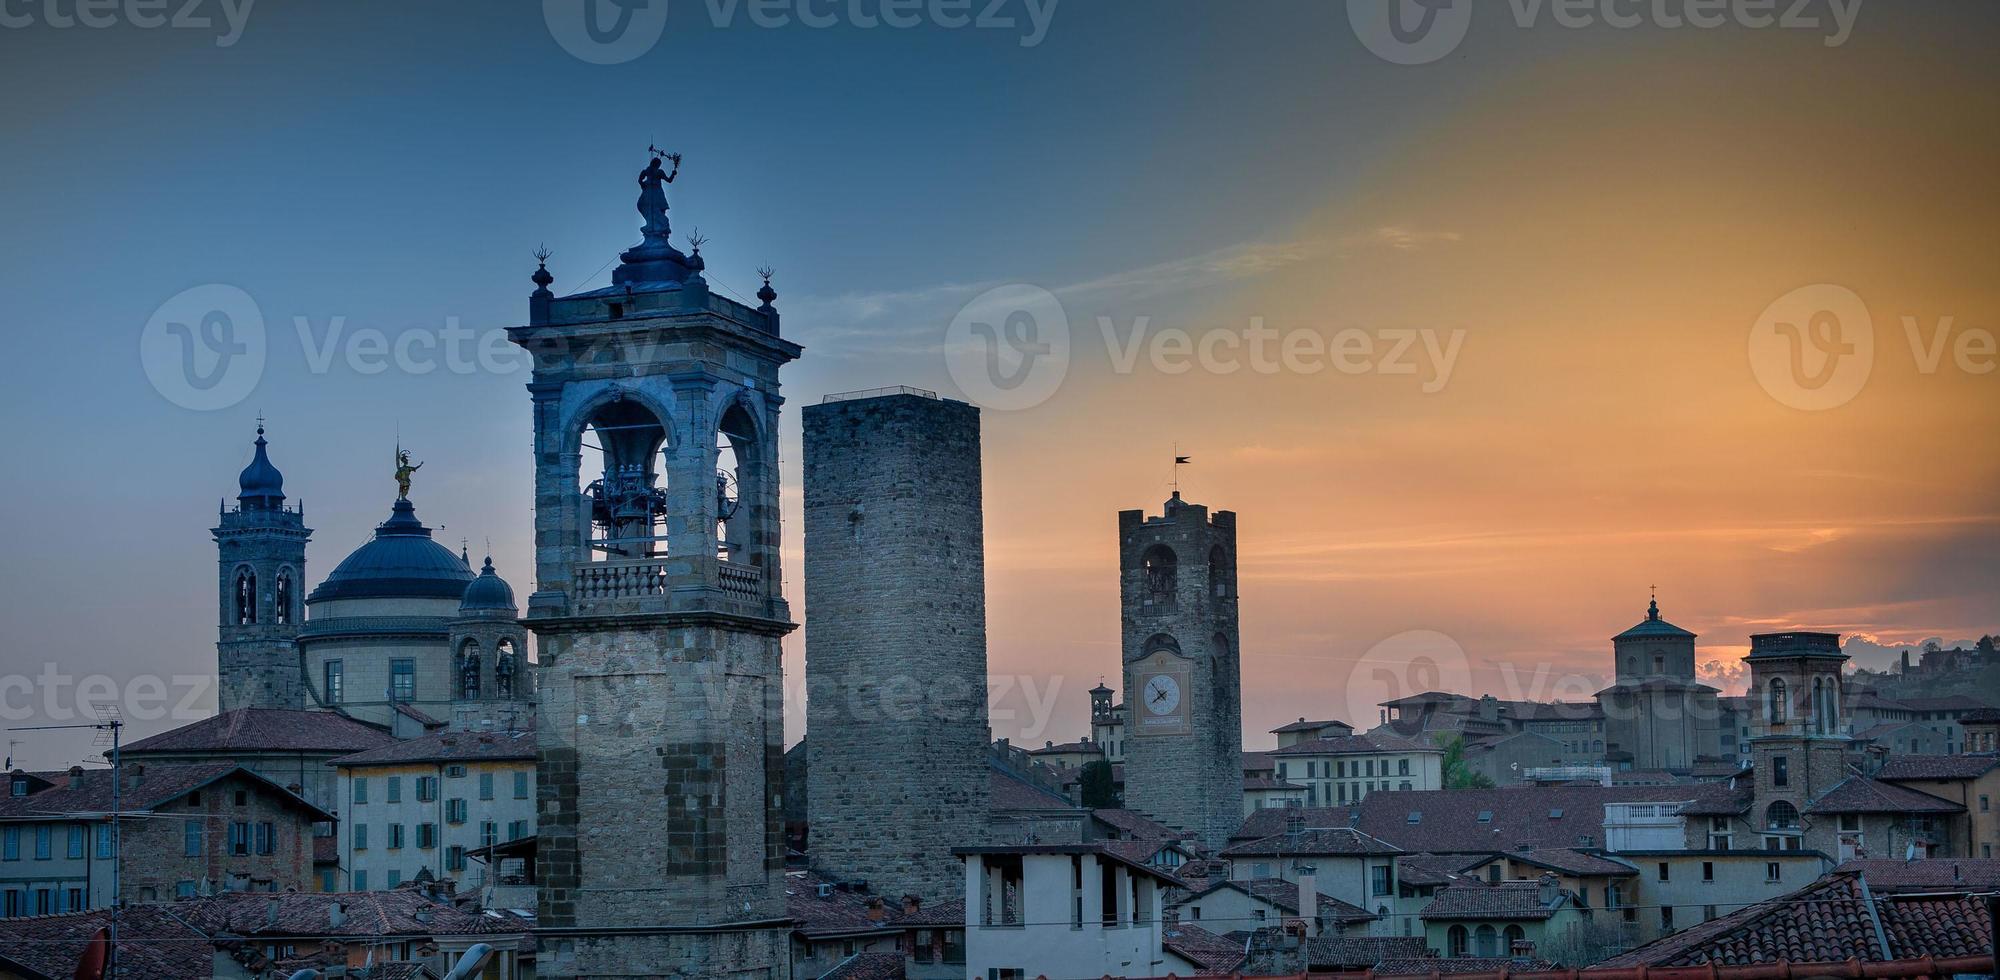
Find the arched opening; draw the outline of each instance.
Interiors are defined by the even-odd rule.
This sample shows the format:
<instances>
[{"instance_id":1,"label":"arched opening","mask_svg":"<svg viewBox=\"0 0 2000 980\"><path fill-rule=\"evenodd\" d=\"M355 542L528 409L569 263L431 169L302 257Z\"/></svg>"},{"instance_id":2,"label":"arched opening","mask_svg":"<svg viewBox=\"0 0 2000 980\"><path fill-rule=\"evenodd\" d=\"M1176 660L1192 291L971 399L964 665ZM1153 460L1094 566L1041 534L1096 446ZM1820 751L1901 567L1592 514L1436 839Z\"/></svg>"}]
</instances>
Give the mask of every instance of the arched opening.
<instances>
[{"instance_id":1,"label":"arched opening","mask_svg":"<svg viewBox=\"0 0 2000 980\"><path fill-rule=\"evenodd\" d=\"M1510 924L1504 930L1502 935L1507 947L1501 951L1501 955L1512 955L1515 945L1525 941L1525 931L1521 926Z\"/></svg>"},{"instance_id":2,"label":"arched opening","mask_svg":"<svg viewBox=\"0 0 2000 980\"><path fill-rule=\"evenodd\" d=\"M1229 583L1230 579L1227 554L1221 546L1217 545L1210 550L1208 557L1208 589L1211 596L1217 598L1225 598L1230 594Z\"/></svg>"},{"instance_id":3,"label":"arched opening","mask_svg":"<svg viewBox=\"0 0 2000 980\"><path fill-rule=\"evenodd\" d=\"M1142 565L1144 594L1141 602L1147 606L1165 606L1174 604L1177 587L1177 558L1173 550L1165 544L1155 544L1142 554Z\"/></svg>"},{"instance_id":4,"label":"arched opening","mask_svg":"<svg viewBox=\"0 0 2000 980\"><path fill-rule=\"evenodd\" d=\"M661 464L661 452L668 438L663 421L636 400L621 398L600 406L586 422L582 448L596 451L601 459L600 475L581 490L588 560L634 559L668 554L666 474Z\"/></svg>"},{"instance_id":5,"label":"arched opening","mask_svg":"<svg viewBox=\"0 0 2000 980\"><path fill-rule=\"evenodd\" d=\"M1498 946L1498 935L1496 931L1491 925L1481 924L1477 928L1474 934L1474 942L1477 956L1484 957L1496 957L1501 955Z\"/></svg>"},{"instance_id":6,"label":"arched opening","mask_svg":"<svg viewBox=\"0 0 2000 980\"><path fill-rule=\"evenodd\" d=\"M1766 828L1773 830L1795 830L1799 828L1799 812L1793 804L1784 800L1777 800L1768 806L1766 812Z\"/></svg>"},{"instance_id":7,"label":"arched opening","mask_svg":"<svg viewBox=\"0 0 2000 980\"><path fill-rule=\"evenodd\" d=\"M719 419L716 442L717 458L716 487L716 537L717 557L724 561L761 564L761 558L751 549L754 517L743 505L746 499L758 499L745 494L759 482L756 470L756 451L757 428L751 415L742 403L731 406Z\"/></svg>"},{"instance_id":8,"label":"arched opening","mask_svg":"<svg viewBox=\"0 0 2000 980\"><path fill-rule=\"evenodd\" d=\"M1454 925L1449 928L1447 936L1447 955L1451 957L1464 957L1469 955L1468 933L1465 927L1461 925Z\"/></svg>"},{"instance_id":9,"label":"arched opening","mask_svg":"<svg viewBox=\"0 0 2000 980\"><path fill-rule=\"evenodd\" d=\"M1786 684L1782 678L1773 678L1767 689L1767 721L1773 725L1781 725L1786 722L1788 714Z\"/></svg>"},{"instance_id":10,"label":"arched opening","mask_svg":"<svg viewBox=\"0 0 2000 980\"><path fill-rule=\"evenodd\" d=\"M257 581L255 571L246 567L237 571L233 592L234 598L234 615L233 620L236 625L254 625L258 622Z\"/></svg>"},{"instance_id":11,"label":"arched opening","mask_svg":"<svg viewBox=\"0 0 2000 980\"><path fill-rule=\"evenodd\" d=\"M481 696L481 678L482 670L480 646L476 640L468 639L461 645L457 659L458 688L461 699L474 700Z\"/></svg>"},{"instance_id":12,"label":"arched opening","mask_svg":"<svg viewBox=\"0 0 2000 980\"><path fill-rule=\"evenodd\" d=\"M294 594L291 568L280 568L276 575L274 609L274 620L279 625L291 625L294 620L293 610Z\"/></svg>"},{"instance_id":13,"label":"arched opening","mask_svg":"<svg viewBox=\"0 0 2000 980\"><path fill-rule=\"evenodd\" d=\"M1142 655L1149 655L1163 651L1181 655L1181 649L1177 641L1170 634L1158 633L1149 637L1142 646Z\"/></svg>"},{"instance_id":14,"label":"arched opening","mask_svg":"<svg viewBox=\"0 0 2000 980\"><path fill-rule=\"evenodd\" d=\"M495 692L497 697L508 698L515 696L515 679L519 666L513 641L509 638L503 638L497 641L494 663Z\"/></svg>"}]
</instances>

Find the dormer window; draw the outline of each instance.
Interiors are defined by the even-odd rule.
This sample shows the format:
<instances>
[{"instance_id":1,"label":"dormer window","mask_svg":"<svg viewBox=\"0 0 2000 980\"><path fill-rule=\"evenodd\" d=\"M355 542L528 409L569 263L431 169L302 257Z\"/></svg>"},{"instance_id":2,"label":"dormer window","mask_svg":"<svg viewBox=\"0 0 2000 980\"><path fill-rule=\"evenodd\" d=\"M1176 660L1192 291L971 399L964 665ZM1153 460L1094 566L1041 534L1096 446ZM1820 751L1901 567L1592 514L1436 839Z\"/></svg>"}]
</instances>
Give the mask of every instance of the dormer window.
<instances>
[{"instance_id":1,"label":"dormer window","mask_svg":"<svg viewBox=\"0 0 2000 980\"><path fill-rule=\"evenodd\" d=\"M24 797L28 795L30 783L26 777L14 777L11 782L10 792L13 797Z\"/></svg>"}]
</instances>

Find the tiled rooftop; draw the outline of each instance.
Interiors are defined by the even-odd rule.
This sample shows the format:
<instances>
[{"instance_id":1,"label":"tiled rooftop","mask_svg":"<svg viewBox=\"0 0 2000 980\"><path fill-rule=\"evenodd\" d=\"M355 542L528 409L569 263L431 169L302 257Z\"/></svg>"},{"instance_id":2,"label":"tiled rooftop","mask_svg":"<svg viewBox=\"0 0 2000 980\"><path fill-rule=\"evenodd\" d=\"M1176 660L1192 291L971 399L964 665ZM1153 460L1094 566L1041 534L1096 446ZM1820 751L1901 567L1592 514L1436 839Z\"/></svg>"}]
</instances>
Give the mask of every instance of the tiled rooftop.
<instances>
[{"instance_id":1,"label":"tiled rooftop","mask_svg":"<svg viewBox=\"0 0 2000 980\"><path fill-rule=\"evenodd\" d=\"M254 708L239 708L122 746L126 755L143 755L150 752L229 751L298 751L314 753L351 753L395 742L391 733L333 712Z\"/></svg>"}]
</instances>

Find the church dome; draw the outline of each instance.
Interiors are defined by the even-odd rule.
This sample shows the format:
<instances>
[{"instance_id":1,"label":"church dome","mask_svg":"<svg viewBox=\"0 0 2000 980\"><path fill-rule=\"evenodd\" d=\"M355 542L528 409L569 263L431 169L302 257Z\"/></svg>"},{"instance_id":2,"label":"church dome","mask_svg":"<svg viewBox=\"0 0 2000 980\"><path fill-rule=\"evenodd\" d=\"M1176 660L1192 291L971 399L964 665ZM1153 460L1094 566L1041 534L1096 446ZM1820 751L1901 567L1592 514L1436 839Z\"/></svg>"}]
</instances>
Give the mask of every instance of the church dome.
<instances>
[{"instance_id":1,"label":"church dome","mask_svg":"<svg viewBox=\"0 0 2000 980\"><path fill-rule=\"evenodd\" d=\"M269 460L266 449L267 445L262 424L257 428L253 461L239 474L239 501L283 501L283 475Z\"/></svg>"},{"instance_id":2,"label":"church dome","mask_svg":"<svg viewBox=\"0 0 2000 980\"><path fill-rule=\"evenodd\" d=\"M1693 638L1697 635L1662 619L1656 598L1650 604L1646 619L1612 639L1619 640L1646 638Z\"/></svg>"},{"instance_id":3,"label":"church dome","mask_svg":"<svg viewBox=\"0 0 2000 980\"><path fill-rule=\"evenodd\" d=\"M311 602L334 599L377 598L434 598L460 600L475 577L464 561L431 538L431 530L416 519L413 506L407 498L397 499L390 518L377 527L373 539L346 557L307 599Z\"/></svg>"},{"instance_id":4,"label":"church dome","mask_svg":"<svg viewBox=\"0 0 2000 980\"><path fill-rule=\"evenodd\" d=\"M464 612L503 610L511 614L518 611L511 586L502 578L498 576L490 556L488 555L479 574L465 589L460 609Z\"/></svg>"}]
</instances>

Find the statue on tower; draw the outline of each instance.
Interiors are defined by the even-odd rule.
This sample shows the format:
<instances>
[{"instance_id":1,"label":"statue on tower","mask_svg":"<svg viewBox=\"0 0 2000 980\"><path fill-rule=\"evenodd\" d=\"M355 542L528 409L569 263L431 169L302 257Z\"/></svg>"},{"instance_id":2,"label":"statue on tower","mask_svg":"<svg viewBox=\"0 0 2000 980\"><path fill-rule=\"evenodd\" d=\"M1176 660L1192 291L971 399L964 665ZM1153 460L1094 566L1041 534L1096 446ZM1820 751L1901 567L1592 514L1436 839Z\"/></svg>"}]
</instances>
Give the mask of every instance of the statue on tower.
<instances>
[{"instance_id":1,"label":"statue on tower","mask_svg":"<svg viewBox=\"0 0 2000 980\"><path fill-rule=\"evenodd\" d=\"M399 490L399 499L406 499L411 486L411 475L423 465L420 461L412 465L409 452L398 447L395 454L396 464L394 474Z\"/></svg>"},{"instance_id":2,"label":"statue on tower","mask_svg":"<svg viewBox=\"0 0 2000 980\"><path fill-rule=\"evenodd\" d=\"M637 177L641 192L636 206L644 221L643 232L646 239L665 239L669 236L668 205L664 186L671 183L677 175L681 156L677 153L663 153L655 147L648 147L653 155L647 166ZM661 165L663 158L673 164L672 172L664 170Z\"/></svg>"}]
</instances>

